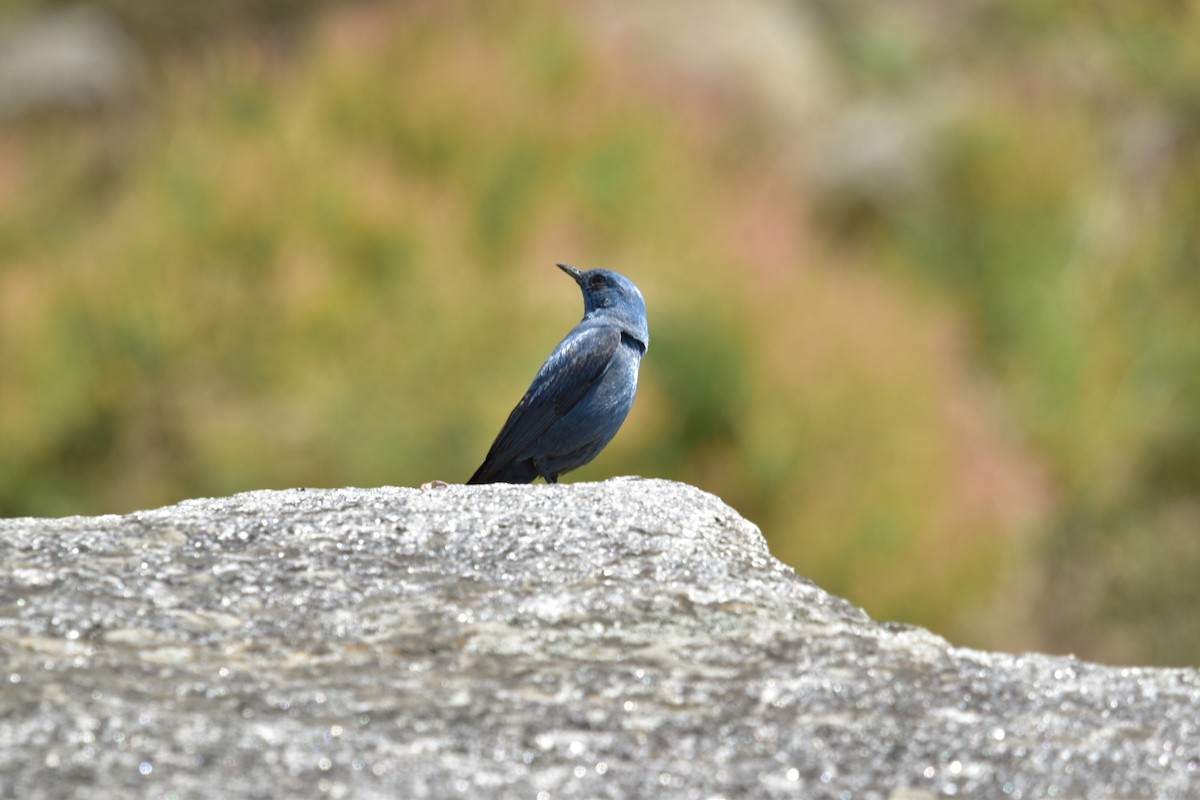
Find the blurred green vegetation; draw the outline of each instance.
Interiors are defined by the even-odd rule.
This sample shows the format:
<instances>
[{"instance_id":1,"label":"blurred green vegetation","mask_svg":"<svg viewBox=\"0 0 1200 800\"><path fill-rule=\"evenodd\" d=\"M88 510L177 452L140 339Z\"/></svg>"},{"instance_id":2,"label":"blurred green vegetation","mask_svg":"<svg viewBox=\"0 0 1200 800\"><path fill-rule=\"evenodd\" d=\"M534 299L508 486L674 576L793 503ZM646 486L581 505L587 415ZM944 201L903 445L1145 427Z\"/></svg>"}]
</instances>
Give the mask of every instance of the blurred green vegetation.
<instances>
[{"instance_id":1,"label":"blurred green vegetation","mask_svg":"<svg viewBox=\"0 0 1200 800\"><path fill-rule=\"evenodd\" d=\"M577 290L552 267L556 260L619 269L645 292L653 339L636 408L616 441L574 481L631 473L689 481L716 493L762 527L781 559L877 616L925 624L963 644L1069 651L1115 662L1200 663L1200 357L1200 14L1159 5L1017 3L988 10L987 24L935 36L861 3L814 3L848 94L903 96L952 74L960 111L937 130L926 188L898 205L834 202L781 166L782 136L769 114L638 61L595 31L594 10L544 3L212 4L189 26L147 1L107 3L151 53L150 100L127 115L49 115L0 127L0 515L124 512L192 497L268 487L402 484L466 479L543 358L581 314Z\"/></svg>"}]
</instances>

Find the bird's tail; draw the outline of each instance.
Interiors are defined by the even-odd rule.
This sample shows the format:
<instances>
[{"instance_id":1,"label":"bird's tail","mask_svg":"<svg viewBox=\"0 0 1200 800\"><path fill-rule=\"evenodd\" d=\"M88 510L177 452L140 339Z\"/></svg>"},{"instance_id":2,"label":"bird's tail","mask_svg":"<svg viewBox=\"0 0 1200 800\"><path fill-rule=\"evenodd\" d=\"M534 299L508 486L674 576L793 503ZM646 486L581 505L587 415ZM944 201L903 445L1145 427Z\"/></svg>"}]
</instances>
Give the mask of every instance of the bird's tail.
<instances>
[{"instance_id":1,"label":"bird's tail","mask_svg":"<svg viewBox=\"0 0 1200 800\"><path fill-rule=\"evenodd\" d=\"M472 475L466 484L473 485L495 483L528 484L537 478L538 473L531 459L525 461L506 464L497 466L486 462Z\"/></svg>"}]
</instances>

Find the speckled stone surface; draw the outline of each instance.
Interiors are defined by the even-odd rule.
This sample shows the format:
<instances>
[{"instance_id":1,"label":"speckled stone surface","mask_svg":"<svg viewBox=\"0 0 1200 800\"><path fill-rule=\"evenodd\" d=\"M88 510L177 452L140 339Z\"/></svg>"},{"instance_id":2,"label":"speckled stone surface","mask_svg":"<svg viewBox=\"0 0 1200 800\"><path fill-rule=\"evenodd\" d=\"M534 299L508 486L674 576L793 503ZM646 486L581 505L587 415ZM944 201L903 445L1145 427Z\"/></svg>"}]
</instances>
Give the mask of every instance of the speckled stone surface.
<instances>
[{"instance_id":1,"label":"speckled stone surface","mask_svg":"<svg viewBox=\"0 0 1200 800\"><path fill-rule=\"evenodd\" d=\"M1121 669L1044 656L995 654L956 648L924 630L879 624L774 561L757 529L717 499L686 484L622 478L599 484L262 491L117 517L0 520L0 796L7 798L203 797L488 798L814 798L904 800L949 796L980 798L1200 798L1200 673L1191 670Z\"/></svg>"}]
</instances>

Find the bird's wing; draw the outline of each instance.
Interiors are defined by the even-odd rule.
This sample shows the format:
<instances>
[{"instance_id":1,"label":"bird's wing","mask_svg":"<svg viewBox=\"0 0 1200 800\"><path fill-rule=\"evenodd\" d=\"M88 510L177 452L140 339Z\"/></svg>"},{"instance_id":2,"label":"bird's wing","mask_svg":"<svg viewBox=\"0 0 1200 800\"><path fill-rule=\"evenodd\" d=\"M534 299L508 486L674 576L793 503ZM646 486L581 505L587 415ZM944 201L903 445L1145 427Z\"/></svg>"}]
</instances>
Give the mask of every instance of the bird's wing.
<instances>
[{"instance_id":1,"label":"bird's wing","mask_svg":"<svg viewBox=\"0 0 1200 800\"><path fill-rule=\"evenodd\" d=\"M621 342L621 334L616 328L593 328L568 336L547 360L522 399L514 409L494 442L483 463L472 478L472 483L508 465L515 459L526 457L528 447L555 422L569 412L608 369Z\"/></svg>"}]
</instances>

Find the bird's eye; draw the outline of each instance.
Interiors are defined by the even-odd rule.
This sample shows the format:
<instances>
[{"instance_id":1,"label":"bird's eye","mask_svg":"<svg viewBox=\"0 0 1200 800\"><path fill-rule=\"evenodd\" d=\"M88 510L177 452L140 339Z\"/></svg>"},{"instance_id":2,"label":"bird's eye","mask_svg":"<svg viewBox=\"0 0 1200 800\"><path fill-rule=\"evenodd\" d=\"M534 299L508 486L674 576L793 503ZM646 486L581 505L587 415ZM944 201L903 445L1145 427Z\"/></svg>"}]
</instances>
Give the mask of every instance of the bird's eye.
<instances>
[{"instance_id":1,"label":"bird's eye","mask_svg":"<svg viewBox=\"0 0 1200 800\"><path fill-rule=\"evenodd\" d=\"M589 280L589 284L590 288L600 288L606 285L606 278L602 275L594 275Z\"/></svg>"}]
</instances>

